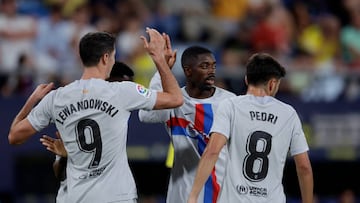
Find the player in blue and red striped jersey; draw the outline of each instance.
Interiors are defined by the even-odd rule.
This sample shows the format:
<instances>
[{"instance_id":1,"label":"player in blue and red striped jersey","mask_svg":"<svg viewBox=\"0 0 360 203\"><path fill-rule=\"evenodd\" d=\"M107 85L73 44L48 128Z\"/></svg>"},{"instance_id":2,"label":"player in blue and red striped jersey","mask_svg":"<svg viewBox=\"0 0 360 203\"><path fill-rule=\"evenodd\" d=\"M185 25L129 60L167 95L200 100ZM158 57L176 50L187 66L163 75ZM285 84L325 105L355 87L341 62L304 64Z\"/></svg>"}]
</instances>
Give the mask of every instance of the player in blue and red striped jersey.
<instances>
[{"instance_id":1,"label":"player in blue and red striped jersey","mask_svg":"<svg viewBox=\"0 0 360 203\"><path fill-rule=\"evenodd\" d=\"M171 109L151 111L139 110L139 117L142 122L164 123L169 134L174 148L174 160L169 183L166 202L171 203L184 203L187 199L194 179L197 166L209 138L209 132L213 123L213 116L219 102L230 97L235 97L235 94L221 88L214 86L215 82L216 61L214 55L209 49L199 46L192 46L184 50L181 59L181 63L186 79L186 83L182 90L184 100L184 104L179 107ZM227 154L226 148L224 148L218 161L207 181L198 202L205 203L212 203L216 201L225 170L225 165ZM161 89L161 83L157 72L153 77L150 83L150 89L157 90ZM170 42L168 42L168 49L171 50Z\"/></svg>"}]
</instances>

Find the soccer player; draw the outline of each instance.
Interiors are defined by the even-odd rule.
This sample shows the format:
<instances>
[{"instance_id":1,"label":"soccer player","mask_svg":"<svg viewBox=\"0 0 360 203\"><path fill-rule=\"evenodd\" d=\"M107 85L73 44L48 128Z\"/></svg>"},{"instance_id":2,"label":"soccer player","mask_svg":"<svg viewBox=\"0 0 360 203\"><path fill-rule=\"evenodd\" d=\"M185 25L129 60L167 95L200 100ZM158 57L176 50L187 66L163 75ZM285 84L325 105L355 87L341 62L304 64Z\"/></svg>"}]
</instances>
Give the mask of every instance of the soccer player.
<instances>
[{"instance_id":1,"label":"soccer player","mask_svg":"<svg viewBox=\"0 0 360 203\"><path fill-rule=\"evenodd\" d=\"M298 116L293 107L278 100L274 97L278 90L281 78L285 76L285 70L271 55L259 53L252 56L246 66L246 84L248 85L247 94L224 100L219 104L211 131L211 138L200 161L191 193L189 197L188 203L195 203L208 176L212 171L221 150L226 143L229 151L229 159L227 163L223 186L218 199L219 203L240 202L265 202L286 203L286 197L282 186L283 170L288 153L294 157L303 203L309 203L313 201L313 180L312 169L308 154L308 145Z\"/></svg>"},{"instance_id":2,"label":"soccer player","mask_svg":"<svg viewBox=\"0 0 360 203\"><path fill-rule=\"evenodd\" d=\"M48 150L53 152L57 155L53 164L53 170L56 178L59 182L59 188L56 197L56 203L65 203L67 190L66 177L67 154L61 139L60 140L60 136L59 132L56 132L57 139L52 138L46 135L43 135L43 136L40 140L44 146L46 146Z\"/></svg>"},{"instance_id":3,"label":"soccer player","mask_svg":"<svg viewBox=\"0 0 360 203\"><path fill-rule=\"evenodd\" d=\"M143 36L144 47L152 58L161 76L163 91L153 91L133 82L110 82L106 81L115 62L115 37L105 32L89 33L82 37L79 44L79 52L84 67L82 77L66 86L52 91L53 84L42 84L37 87L13 121L8 137L10 144L20 144L24 142L37 132L49 125L50 121L54 121L65 147L68 157L66 170L68 191L65 202L137 202L137 191L133 176L129 168L126 150L126 144L128 121L131 111L138 109L153 109L174 108L183 104L182 94L177 82L168 65L165 56L165 41L162 35L154 29L147 28L146 32L149 34L149 41Z\"/></svg>"},{"instance_id":4,"label":"soccer player","mask_svg":"<svg viewBox=\"0 0 360 203\"><path fill-rule=\"evenodd\" d=\"M116 61L111 71L110 76L107 80L107 81L112 82L131 81L133 81L134 73L132 69L126 64L122 62L118 61Z\"/></svg>"},{"instance_id":5,"label":"soccer player","mask_svg":"<svg viewBox=\"0 0 360 203\"><path fill-rule=\"evenodd\" d=\"M56 198L56 203L65 203L65 197L67 189L66 182L66 173L67 153L60 138L60 133L56 132L57 139L44 135L40 138L40 142L51 152L55 153L56 158L53 164L53 168L55 176L59 181L60 184L59 187ZM124 63L116 60L110 73L110 77L106 81L114 82L129 81L133 81L134 72L129 66Z\"/></svg>"},{"instance_id":6,"label":"soccer player","mask_svg":"<svg viewBox=\"0 0 360 203\"><path fill-rule=\"evenodd\" d=\"M196 170L198 163L208 141L210 129L213 124L213 116L219 102L227 98L237 96L234 94L221 88L214 86L215 81L216 61L212 52L207 48L200 46L191 46L184 50L181 59L181 63L186 79L186 84L181 89L184 100L184 104L179 107L171 109L151 111L139 110L139 117L142 122L159 123L164 123L174 148L174 161L169 182L166 202L171 203L182 203L186 202L194 179ZM217 197L224 172L225 163L227 154L226 148L223 149L220 158L215 167L212 167L212 173L208 175L206 184L199 199L201 203L214 201ZM155 73L150 83L150 89L161 89L161 86L158 73ZM171 44L168 48L171 49Z\"/></svg>"}]
</instances>

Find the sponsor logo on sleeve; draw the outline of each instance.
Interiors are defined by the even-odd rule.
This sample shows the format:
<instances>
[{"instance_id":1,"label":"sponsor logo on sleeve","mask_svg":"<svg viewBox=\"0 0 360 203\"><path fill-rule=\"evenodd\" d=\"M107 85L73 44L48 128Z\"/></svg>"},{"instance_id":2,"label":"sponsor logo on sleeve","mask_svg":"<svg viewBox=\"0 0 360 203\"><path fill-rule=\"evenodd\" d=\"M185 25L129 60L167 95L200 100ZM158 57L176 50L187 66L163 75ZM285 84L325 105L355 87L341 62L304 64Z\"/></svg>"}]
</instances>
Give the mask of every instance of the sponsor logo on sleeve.
<instances>
[{"instance_id":1,"label":"sponsor logo on sleeve","mask_svg":"<svg viewBox=\"0 0 360 203\"><path fill-rule=\"evenodd\" d=\"M138 84L136 85L136 89L138 93L146 98L149 98L151 94L151 91L142 85Z\"/></svg>"}]
</instances>

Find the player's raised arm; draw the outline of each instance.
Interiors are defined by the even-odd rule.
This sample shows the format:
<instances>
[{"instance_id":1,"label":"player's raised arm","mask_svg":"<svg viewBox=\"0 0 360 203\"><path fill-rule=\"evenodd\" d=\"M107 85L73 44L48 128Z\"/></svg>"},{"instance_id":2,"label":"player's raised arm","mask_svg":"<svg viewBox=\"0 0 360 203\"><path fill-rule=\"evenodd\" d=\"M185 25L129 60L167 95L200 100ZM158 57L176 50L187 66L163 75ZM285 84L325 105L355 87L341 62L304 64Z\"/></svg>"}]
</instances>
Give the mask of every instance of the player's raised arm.
<instances>
[{"instance_id":1,"label":"player's raised arm","mask_svg":"<svg viewBox=\"0 0 360 203\"><path fill-rule=\"evenodd\" d=\"M165 55L165 50L167 43L163 36L155 29L147 28L146 32L148 33L150 38L148 42L144 36L141 37L144 43L144 47L152 58L154 62L161 77L161 81L163 90L163 92L158 92L157 100L154 109L158 109L173 108L177 107L183 104L183 97L180 88L176 79L167 63Z\"/></svg>"},{"instance_id":2,"label":"player's raised arm","mask_svg":"<svg viewBox=\"0 0 360 203\"><path fill-rule=\"evenodd\" d=\"M28 99L22 108L19 112L14 119L10 128L10 131L8 135L8 139L10 144L21 144L27 140L30 136L36 133L36 131L32 126L28 120L26 118L34 106L47 94L53 89L54 85L53 83L48 83L50 84L41 84L37 86L37 87Z\"/></svg>"}]
</instances>

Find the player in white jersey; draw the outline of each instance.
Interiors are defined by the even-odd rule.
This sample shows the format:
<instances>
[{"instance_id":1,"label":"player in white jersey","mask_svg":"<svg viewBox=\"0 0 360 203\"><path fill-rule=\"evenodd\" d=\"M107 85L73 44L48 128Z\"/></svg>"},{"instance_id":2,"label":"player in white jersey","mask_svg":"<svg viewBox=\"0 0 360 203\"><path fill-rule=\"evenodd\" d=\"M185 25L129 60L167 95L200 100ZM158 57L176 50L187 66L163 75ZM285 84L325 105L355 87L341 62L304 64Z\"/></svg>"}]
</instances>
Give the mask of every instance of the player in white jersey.
<instances>
[{"instance_id":1,"label":"player in white jersey","mask_svg":"<svg viewBox=\"0 0 360 203\"><path fill-rule=\"evenodd\" d=\"M206 48L198 46L192 46L183 51L181 62L186 78L186 85L181 88L184 100L184 104L179 107L171 109L151 111L139 110L139 119L144 122L161 123L165 123L169 135L174 148L174 161L169 182L166 202L171 203L183 203L187 200L195 175L196 170L198 163L208 141L210 129L213 124L213 116L219 102L227 98L237 96L234 94L221 88L214 86L215 78L216 61L214 56L210 50ZM202 191L201 197L198 202L201 203L211 203L216 200L225 170L225 163L227 155L227 151L225 147L211 175L208 175L206 185ZM150 83L150 89L161 89L159 75L155 74Z\"/></svg>"},{"instance_id":2,"label":"player in white jersey","mask_svg":"<svg viewBox=\"0 0 360 203\"><path fill-rule=\"evenodd\" d=\"M65 149L62 141L60 138L60 134L56 132L56 138L48 137L50 136L44 135L40 139L41 143L51 152L55 153L56 157L53 165L53 169L55 176L59 182L59 187L56 198L56 203L65 203L66 193L67 189L66 180L66 171L67 153ZM106 80L112 82L133 81L134 72L129 66L124 63L116 60L111 71L110 77Z\"/></svg>"},{"instance_id":3,"label":"player in white jersey","mask_svg":"<svg viewBox=\"0 0 360 203\"><path fill-rule=\"evenodd\" d=\"M287 159L288 153L294 158L301 191L302 203L308 203L313 202L313 180L312 169L308 154L308 145L298 116L293 107L278 100L274 97L278 90L281 78L285 76L285 69L273 58L267 54L254 54L247 63L246 82L248 86L247 94L224 100L218 107L211 131L211 138L200 161L195 180L188 203L195 203L202 186L211 172L222 147L227 143L229 151L229 160L226 167L226 173L219 197L218 202L222 203L243 202L270 203L268 202L285 203L286 199L282 183L284 165Z\"/></svg>"},{"instance_id":4,"label":"player in white jersey","mask_svg":"<svg viewBox=\"0 0 360 203\"><path fill-rule=\"evenodd\" d=\"M148 42L143 35L144 46L152 58L161 76L164 89L157 92L149 90L138 84L131 82L109 82L105 80L109 75L115 61L115 37L105 32L87 33L81 40L79 46L79 53L84 66L82 78L51 92L53 84L42 84L37 87L13 121L8 137L10 144L21 144L37 132L48 126L50 122L54 122L64 144L68 156L66 172L67 189L66 202L136 202L137 194L135 182L129 167L126 151L128 120L132 110L141 109L155 109L172 108L182 105L183 100L180 88L166 61L164 48L166 43L164 37L154 29L146 28L150 38Z\"/></svg>"}]
</instances>

